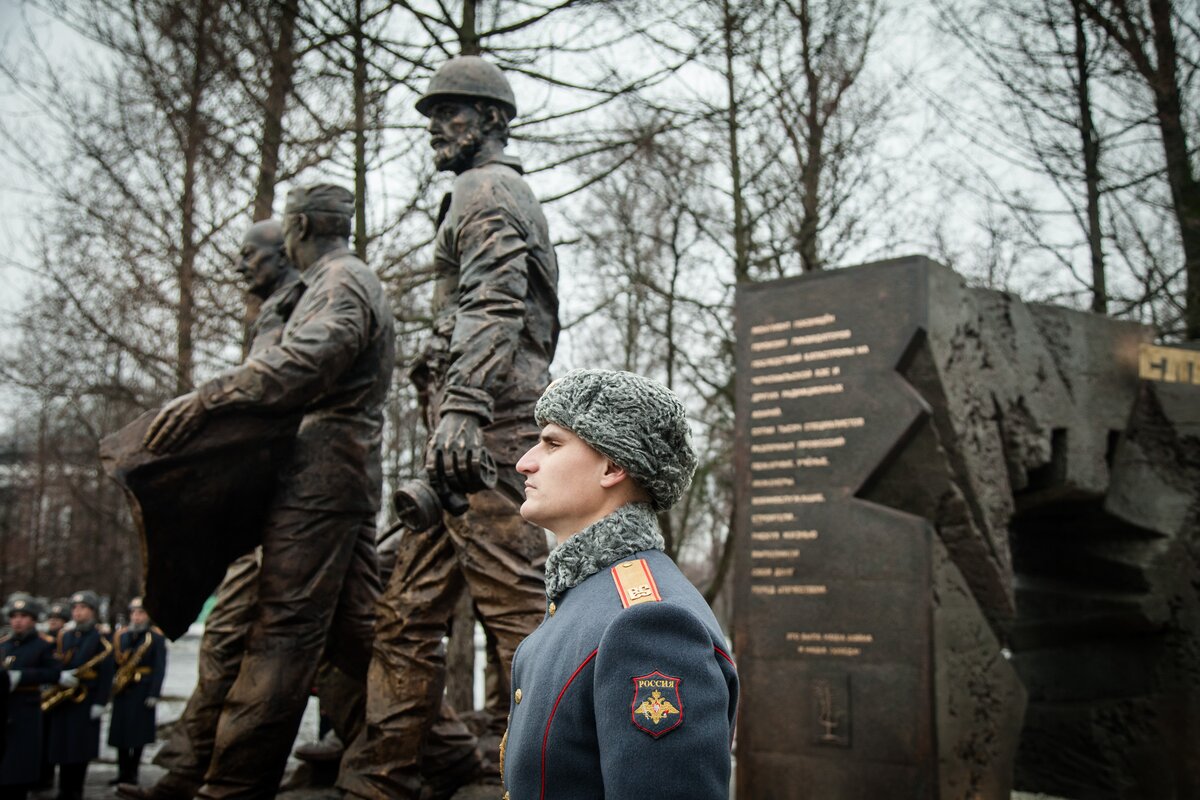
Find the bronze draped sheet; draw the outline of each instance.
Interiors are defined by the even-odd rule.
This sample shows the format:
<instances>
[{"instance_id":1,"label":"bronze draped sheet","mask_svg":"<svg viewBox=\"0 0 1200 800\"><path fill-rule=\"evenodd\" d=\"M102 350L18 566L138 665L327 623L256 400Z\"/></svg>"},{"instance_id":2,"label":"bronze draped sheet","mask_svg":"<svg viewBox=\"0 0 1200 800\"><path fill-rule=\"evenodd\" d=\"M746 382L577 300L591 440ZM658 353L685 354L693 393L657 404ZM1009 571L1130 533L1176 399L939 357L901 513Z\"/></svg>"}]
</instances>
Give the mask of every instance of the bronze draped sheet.
<instances>
[{"instance_id":1,"label":"bronze draped sheet","mask_svg":"<svg viewBox=\"0 0 1200 800\"><path fill-rule=\"evenodd\" d=\"M300 415L272 416L232 413L209 417L202 432L174 452L157 456L141 445L147 428L158 412L154 409L100 442L100 455L104 470L125 489L142 548L144 604L153 621L173 640L184 634L220 583L230 563L259 544L279 469L289 456Z\"/></svg>"}]
</instances>

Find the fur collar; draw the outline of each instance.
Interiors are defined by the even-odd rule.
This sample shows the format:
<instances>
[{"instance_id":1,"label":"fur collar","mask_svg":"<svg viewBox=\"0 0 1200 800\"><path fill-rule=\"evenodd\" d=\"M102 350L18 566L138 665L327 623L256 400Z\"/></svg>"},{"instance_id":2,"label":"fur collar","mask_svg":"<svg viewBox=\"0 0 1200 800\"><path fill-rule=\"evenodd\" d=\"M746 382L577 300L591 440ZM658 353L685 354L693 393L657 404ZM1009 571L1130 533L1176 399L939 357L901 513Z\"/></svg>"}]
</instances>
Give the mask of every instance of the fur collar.
<instances>
[{"instance_id":1,"label":"fur collar","mask_svg":"<svg viewBox=\"0 0 1200 800\"><path fill-rule=\"evenodd\" d=\"M633 503L621 507L611 514L573 535L549 554L546 563L546 593L549 598L554 599L616 561L637 552L647 550L662 550L665 546L656 515L647 503Z\"/></svg>"}]
</instances>

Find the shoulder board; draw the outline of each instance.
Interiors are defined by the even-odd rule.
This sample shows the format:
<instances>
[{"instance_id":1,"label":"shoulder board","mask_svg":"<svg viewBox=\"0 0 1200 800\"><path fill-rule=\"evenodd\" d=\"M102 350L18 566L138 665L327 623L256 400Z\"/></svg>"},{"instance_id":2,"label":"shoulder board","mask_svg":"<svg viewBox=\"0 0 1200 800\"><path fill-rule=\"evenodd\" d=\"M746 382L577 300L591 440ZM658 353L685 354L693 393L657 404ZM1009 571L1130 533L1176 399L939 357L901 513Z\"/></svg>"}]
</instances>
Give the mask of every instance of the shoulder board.
<instances>
[{"instance_id":1,"label":"shoulder board","mask_svg":"<svg viewBox=\"0 0 1200 800\"><path fill-rule=\"evenodd\" d=\"M160 636L166 636L162 629L155 625L151 625L151 630L156 634Z\"/></svg>"},{"instance_id":2,"label":"shoulder board","mask_svg":"<svg viewBox=\"0 0 1200 800\"><path fill-rule=\"evenodd\" d=\"M647 602L660 602L662 598L649 567L645 559L637 559L620 563L611 569L617 592L624 608Z\"/></svg>"}]
</instances>

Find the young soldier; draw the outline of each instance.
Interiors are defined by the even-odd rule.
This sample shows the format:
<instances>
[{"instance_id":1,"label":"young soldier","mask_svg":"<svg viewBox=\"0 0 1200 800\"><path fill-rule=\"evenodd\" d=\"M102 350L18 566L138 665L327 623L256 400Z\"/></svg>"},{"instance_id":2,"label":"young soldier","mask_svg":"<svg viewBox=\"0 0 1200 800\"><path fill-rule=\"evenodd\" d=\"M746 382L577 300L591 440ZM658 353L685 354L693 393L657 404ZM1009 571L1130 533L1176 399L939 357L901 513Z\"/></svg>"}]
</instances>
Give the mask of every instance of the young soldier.
<instances>
[{"instance_id":1,"label":"young soldier","mask_svg":"<svg viewBox=\"0 0 1200 800\"><path fill-rule=\"evenodd\" d=\"M130 625L119 630L114 638L116 669L113 685L113 705L108 741L118 752L118 776L112 783L136 784L142 751L145 745L153 743L156 737L156 722L155 707L161 694L167 659L165 636L153 626L140 598L134 598L129 605Z\"/></svg>"},{"instance_id":2,"label":"young soldier","mask_svg":"<svg viewBox=\"0 0 1200 800\"><path fill-rule=\"evenodd\" d=\"M707 603L662 549L664 544L655 514L670 509L687 488L696 464L682 404L672 392L658 383L624 372L579 369L550 385L535 407L541 440L516 465L526 479L523 517L552 531L559 543L546 562L547 613L541 625L522 644L513 661L511 718L501 761L508 798L623 799L652 794L658 800L725 800L729 797L730 751L739 681L723 635Z\"/></svg>"},{"instance_id":3,"label":"young soldier","mask_svg":"<svg viewBox=\"0 0 1200 800\"><path fill-rule=\"evenodd\" d=\"M57 642L58 635L66 623L71 620L70 601L66 597L52 601L47 611L45 639L50 643L52 652ZM45 722L42 726L41 764L39 777L33 789L39 791L48 791L54 786L55 766L49 759L49 744L50 726Z\"/></svg>"},{"instance_id":4,"label":"young soldier","mask_svg":"<svg viewBox=\"0 0 1200 800\"><path fill-rule=\"evenodd\" d=\"M54 656L54 646L37 634L36 623L41 608L32 597L24 593L15 593L6 609L12 633L0 641L0 661L5 671L0 677L11 690L5 733L6 746L0 765L0 800L23 800L31 786L38 782L40 775L43 717L41 709L41 685L57 682L60 670Z\"/></svg>"},{"instance_id":5,"label":"young soldier","mask_svg":"<svg viewBox=\"0 0 1200 800\"><path fill-rule=\"evenodd\" d=\"M54 706L48 715L51 730L48 744L51 762L60 765L58 800L82 800L87 764L99 754L100 720L108 699L112 678L111 644L104 638L98 627L99 598L93 591L80 591L70 597L73 627L60 630L57 645L57 657L62 667Z\"/></svg>"}]
</instances>

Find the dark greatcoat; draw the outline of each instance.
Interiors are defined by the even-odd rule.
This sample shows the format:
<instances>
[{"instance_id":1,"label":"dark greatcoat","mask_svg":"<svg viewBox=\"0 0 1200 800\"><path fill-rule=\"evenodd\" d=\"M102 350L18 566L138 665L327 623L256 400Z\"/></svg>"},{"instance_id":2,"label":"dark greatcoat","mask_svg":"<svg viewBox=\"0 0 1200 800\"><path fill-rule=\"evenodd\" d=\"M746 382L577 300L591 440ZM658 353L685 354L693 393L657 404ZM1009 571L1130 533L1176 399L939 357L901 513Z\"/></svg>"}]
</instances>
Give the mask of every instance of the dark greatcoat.
<instances>
[{"instance_id":1,"label":"dark greatcoat","mask_svg":"<svg viewBox=\"0 0 1200 800\"><path fill-rule=\"evenodd\" d=\"M28 636L20 638L9 636L0 642L0 662L5 670L20 670L20 684L14 688L10 697L6 729L7 746L0 764L0 785L9 786L35 784L39 778L41 759L43 716L40 706L41 698L41 685L55 683L59 676L59 665L54 656L54 644L32 631ZM0 671L0 680L7 680L7 675Z\"/></svg>"},{"instance_id":2,"label":"dark greatcoat","mask_svg":"<svg viewBox=\"0 0 1200 800\"><path fill-rule=\"evenodd\" d=\"M166 666L166 647L164 635L156 629L133 630L123 627L114 638L116 665L118 672L129 664L149 636L150 645L137 661L136 672L124 690L113 696L108 743L115 748L134 748L153 743L156 737L156 722L155 709L146 707L146 698L160 698Z\"/></svg>"},{"instance_id":3,"label":"dark greatcoat","mask_svg":"<svg viewBox=\"0 0 1200 800\"><path fill-rule=\"evenodd\" d=\"M66 701L47 714L50 731L48 746L50 763L65 764L85 763L99 756L100 720L91 718L91 707L96 706L103 707L108 702L113 674L113 660L111 654L86 673L76 672L84 696L81 702ZM63 670L74 669L85 663L104 649L105 638L94 626L85 632L75 629L61 631L58 640L57 656Z\"/></svg>"},{"instance_id":4,"label":"dark greatcoat","mask_svg":"<svg viewBox=\"0 0 1200 800\"><path fill-rule=\"evenodd\" d=\"M738 695L738 676L723 635L707 603L668 556L656 549L629 554L609 566L644 558L662 600L623 607L610 567L602 569L557 598L555 611L519 647L513 661L511 718L501 761L508 800L627 800L644 796L660 800L728 800L731 768L730 748ZM657 703L651 720L646 703ZM662 713L662 700L670 702L670 710Z\"/></svg>"}]
</instances>

